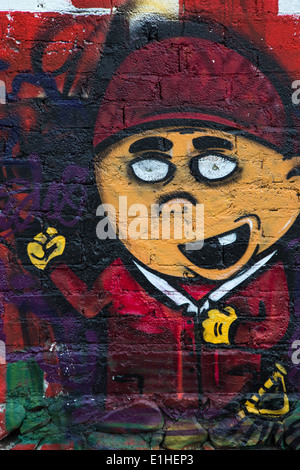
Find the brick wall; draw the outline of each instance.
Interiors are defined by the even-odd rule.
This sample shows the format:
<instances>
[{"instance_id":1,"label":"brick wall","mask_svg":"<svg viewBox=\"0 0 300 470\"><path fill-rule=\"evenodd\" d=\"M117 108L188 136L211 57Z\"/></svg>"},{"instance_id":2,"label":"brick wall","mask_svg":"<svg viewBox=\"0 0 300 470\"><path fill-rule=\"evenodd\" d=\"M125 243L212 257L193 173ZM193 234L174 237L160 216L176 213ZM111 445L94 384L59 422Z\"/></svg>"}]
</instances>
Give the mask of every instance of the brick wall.
<instances>
[{"instance_id":1,"label":"brick wall","mask_svg":"<svg viewBox=\"0 0 300 470\"><path fill-rule=\"evenodd\" d=\"M181 1L35 0L3 0L0 9L0 134L1 138L0 235L0 306L0 447L4 450L128 450L175 451L263 449L298 450L300 437L299 404L300 321L299 316L299 147L300 31L298 2L271 0Z\"/></svg>"}]
</instances>

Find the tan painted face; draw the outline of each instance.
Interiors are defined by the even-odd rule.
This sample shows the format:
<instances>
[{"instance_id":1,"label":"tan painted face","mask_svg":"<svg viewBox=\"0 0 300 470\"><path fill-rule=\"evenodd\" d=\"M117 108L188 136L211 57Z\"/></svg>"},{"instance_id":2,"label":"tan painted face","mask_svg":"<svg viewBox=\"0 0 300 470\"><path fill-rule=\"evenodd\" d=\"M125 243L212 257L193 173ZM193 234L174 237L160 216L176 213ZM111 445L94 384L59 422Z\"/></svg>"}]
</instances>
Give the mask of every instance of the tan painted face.
<instances>
[{"instance_id":1,"label":"tan painted face","mask_svg":"<svg viewBox=\"0 0 300 470\"><path fill-rule=\"evenodd\" d=\"M299 177L291 172L300 162L298 157L284 161L282 155L250 139L211 129L164 128L147 131L137 135L133 135L117 143L96 158L95 167L96 181L102 203L113 205L116 210L116 230L119 235L120 225L124 219L125 200L127 204L127 233L122 232L122 241L130 253L143 264L158 272L178 277L199 275L210 280L226 279L237 272L256 255L270 248L291 228L299 213ZM170 237L166 236L160 224L157 233L157 221L162 222L162 217L154 219L155 231L151 225L150 213L158 215L156 208L163 203L170 206L174 203L192 210L191 226L197 238L193 240L189 231L186 235L182 221L182 235L173 233L174 225L178 228L179 222L175 215L170 217ZM203 234L199 228L199 213L195 212L197 207L204 207ZM122 221L120 217L120 196L122 203Z\"/></svg>"}]
</instances>

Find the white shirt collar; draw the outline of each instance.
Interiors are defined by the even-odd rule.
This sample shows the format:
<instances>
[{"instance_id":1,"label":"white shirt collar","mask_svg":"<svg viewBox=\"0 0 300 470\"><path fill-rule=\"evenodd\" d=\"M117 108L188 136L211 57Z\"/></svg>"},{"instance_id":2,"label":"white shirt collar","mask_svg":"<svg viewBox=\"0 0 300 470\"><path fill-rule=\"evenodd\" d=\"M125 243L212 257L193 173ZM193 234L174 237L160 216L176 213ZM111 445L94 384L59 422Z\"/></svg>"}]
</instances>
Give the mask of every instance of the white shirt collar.
<instances>
[{"instance_id":1,"label":"white shirt collar","mask_svg":"<svg viewBox=\"0 0 300 470\"><path fill-rule=\"evenodd\" d=\"M170 299L178 306L187 305L187 312L192 313L200 313L208 309L210 305L210 301L215 302L219 301L228 295L236 287L241 284L258 271L275 255L276 250L270 254L263 258L247 269L243 271L234 278L224 282L224 283L213 290L199 302L193 299L191 299L159 276L138 263L135 260L134 263L140 271L152 285Z\"/></svg>"}]
</instances>

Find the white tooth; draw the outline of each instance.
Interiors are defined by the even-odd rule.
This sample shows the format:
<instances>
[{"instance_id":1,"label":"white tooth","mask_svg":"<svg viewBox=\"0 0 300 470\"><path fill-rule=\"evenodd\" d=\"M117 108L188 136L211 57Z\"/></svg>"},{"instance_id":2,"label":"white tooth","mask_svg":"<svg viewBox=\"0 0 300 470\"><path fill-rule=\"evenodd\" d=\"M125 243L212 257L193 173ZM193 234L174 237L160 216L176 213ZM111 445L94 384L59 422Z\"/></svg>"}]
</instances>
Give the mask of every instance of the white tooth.
<instances>
[{"instance_id":1,"label":"white tooth","mask_svg":"<svg viewBox=\"0 0 300 470\"><path fill-rule=\"evenodd\" d=\"M219 243L223 246L231 244L235 242L237 238L237 236L235 232L233 232L229 234L218 238Z\"/></svg>"}]
</instances>

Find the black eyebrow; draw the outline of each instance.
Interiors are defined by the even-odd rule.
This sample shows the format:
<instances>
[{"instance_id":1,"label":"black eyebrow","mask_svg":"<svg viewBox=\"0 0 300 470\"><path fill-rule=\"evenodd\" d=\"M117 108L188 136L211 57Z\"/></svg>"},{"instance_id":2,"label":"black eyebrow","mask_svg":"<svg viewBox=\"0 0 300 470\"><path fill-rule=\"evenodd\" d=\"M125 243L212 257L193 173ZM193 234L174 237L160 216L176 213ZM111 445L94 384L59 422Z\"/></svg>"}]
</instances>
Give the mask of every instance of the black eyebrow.
<instances>
[{"instance_id":1,"label":"black eyebrow","mask_svg":"<svg viewBox=\"0 0 300 470\"><path fill-rule=\"evenodd\" d=\"M290 170L290 171L287 176L287 179L289 179L295 176L299 176L300 174L300 167L295 167L294 169Z\"/></svg>"},{"instance_id":2,"label":"black eyebrow","mask_svg":"<svg viewBox=\"0 0 300 470\"><path fill-rule=\"evenodd\" d=\"M218 149L233 150L233 145L231 141L218 137L204 136L193 139L193 146L194 144L195 149L199 150L214 149Z\"/></svg>"},{"instance_id":3,"label":"black eyebrow","mask_svg":"<svg viewBox=\"0 0 300 470\"><path fill-rule=\"evenodd\" d=\"M166 152L164 151L169 151L173 147L173 143L169 140L165 138L156 136L158 137L148 137L140 139L136 141L130 146L129 151L130 153L134 153L147 150L156 150Z\"/></svg>"}]
</instances>

